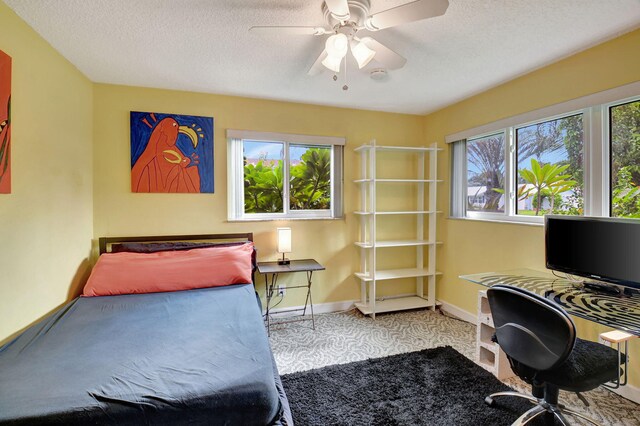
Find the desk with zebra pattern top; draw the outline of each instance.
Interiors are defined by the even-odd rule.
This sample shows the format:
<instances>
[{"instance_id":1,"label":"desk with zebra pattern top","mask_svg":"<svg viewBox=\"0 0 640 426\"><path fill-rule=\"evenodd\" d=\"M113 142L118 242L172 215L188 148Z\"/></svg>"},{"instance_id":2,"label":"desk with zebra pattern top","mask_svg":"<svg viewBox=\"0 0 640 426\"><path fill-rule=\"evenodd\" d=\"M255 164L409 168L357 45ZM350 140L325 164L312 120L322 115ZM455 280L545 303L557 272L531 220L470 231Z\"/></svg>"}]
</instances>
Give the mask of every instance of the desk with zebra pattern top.
<instances>
[{"instance_id":1,"label":"desk with zebra pattern top","mask_svg":"<svg viewBox=\"0 0 640 426\"><path fill-rule=\"evenodd\" d=\"M579 282L557 277L550 273L528 269L518 269L499 272L490 272L458 276L459 278L488 287L498 284L510 285L528 290L554 301L564 308L568 313L606 326L640 336L640 296L637 292L630 296L618 296L601 293L586 288Z\"/></svg>"}]
</instances>

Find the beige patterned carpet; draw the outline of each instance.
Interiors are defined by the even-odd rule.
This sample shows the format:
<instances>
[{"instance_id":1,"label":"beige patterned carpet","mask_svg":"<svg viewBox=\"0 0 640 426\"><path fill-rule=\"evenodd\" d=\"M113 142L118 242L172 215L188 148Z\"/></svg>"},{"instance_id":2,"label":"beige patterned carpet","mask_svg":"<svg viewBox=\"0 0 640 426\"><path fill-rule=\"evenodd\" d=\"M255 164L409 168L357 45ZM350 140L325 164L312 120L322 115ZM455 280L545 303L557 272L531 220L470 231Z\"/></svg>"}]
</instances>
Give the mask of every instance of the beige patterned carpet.
<instances>
[{"instance_id":1,"label":"beige patterned carpet","mask_svg":"<svg viewBox=\"0 0 640 426\"><path fill-rule=\"evenodd\" d=\"M316 315L316 330L311 330L311 321L272 326L270 341L280 373L284 374L337 364L449 345L474 361L476 329L474 325L427 310L378 315L375 321L353 310L348 312ZM591 404L588 408L573 394L561 392L561 402L605 425L640 425L640 406L604 389L600 388L583 394ZM523 382L515 378L505 381L508 385L520 391L527 392L529 387ZM576 421L572 424L589 424ZM570 421L577 419L569 417Z\"/></svg>"}]
</instances>

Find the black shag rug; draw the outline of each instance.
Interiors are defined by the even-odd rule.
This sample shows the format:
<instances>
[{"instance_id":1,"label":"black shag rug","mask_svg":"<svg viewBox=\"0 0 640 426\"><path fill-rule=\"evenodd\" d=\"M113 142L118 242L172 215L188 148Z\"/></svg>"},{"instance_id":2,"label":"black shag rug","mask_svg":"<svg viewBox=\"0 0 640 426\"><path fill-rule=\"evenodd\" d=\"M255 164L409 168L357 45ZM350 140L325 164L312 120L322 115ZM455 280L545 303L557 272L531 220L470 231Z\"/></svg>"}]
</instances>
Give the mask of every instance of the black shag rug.
<instances>
[{"instance_id":1,"label":"black shag rug","mask_svg":"<svg viewBox=\"0 0 640 426\"><path fill-rule=\"evenodd\" d=\"M494 407L488 407L484 402L484 398L493 392L513 390L451 347L447 346L339 365L333 365L318 369L283 375L282 381L291 406L294 422L297 426L326 425L508 425L533 406L524 399L509 397L498 399Z\"/></svg>"}]
</instances>

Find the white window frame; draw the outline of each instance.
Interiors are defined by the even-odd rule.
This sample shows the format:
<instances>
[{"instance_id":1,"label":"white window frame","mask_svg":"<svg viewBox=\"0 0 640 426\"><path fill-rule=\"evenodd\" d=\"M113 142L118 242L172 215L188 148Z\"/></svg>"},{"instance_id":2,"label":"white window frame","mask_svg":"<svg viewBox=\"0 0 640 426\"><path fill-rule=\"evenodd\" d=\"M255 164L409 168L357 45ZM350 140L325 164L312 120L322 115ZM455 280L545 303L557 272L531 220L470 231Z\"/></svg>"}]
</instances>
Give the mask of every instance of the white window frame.
<instances>
[{"instance_id":1,"label":"white window frame","mask_svg":"<svg viewBox=\"0 0 640 426\"><path fill-rule=\"evenodd\" d=\"M510 140L506 130L502 129L503 130L489 132L481 134L468 138L467 141L489 137L502 133L504 134L505 146L505 213L491 212L470 211L466 210L466 198L465 201L465 209L467 217L473 219L480 219L498 221L503 220L509 208L509 203L508 198L510 198L508 191L510 179L510 174L509 169L510 163L508 160L509 154ZM467 163L466 155L467 151L465 145L465 175L462 181L464 188L464 194L467 195L467 187L468 171L466 167Z\"/></svg>"},{"instance_id":2,"label":"white window frame","mask_svg":"<svg viewBox=\"0 0 640 426\"><path fill-rule=\"evenodd\" d=\"M346 142L345 138L318 136L299 135L279 133L234 130L228 129L227 133L228 147L228 221L258 221L296 219L330 219L343 217L343 148ZM284 145L283 168L283 213L244 213L244 179L243 144L245 140L280 143ZM331 192L330 209L320 210L291 210L289 205L290 177L289 149L291 145L326 146L331 148Z\"/></svg>"},{"instance_id":3,"label":"white window frame","mask_svg":"<svg viewBox=\"0 0 640 426\"><path fill-rule=\"evenodd\" d=\"M640 100L640 82L634 83L548 107L454 134L446 137L447 143L463 140L472 140L505 132L505 213L466 211L464 216L453 218L522 223L543 224L545 216L516 215L516 188L514 180L516 176L517 160L515 133L519 128L576 115L582 113L583 121L584 216L610 216L610 165L609 112L611 107ZM466 147L465 149L465 170L451 170L452 173L464 173L464 178L454 180L465 187L455 192L467 195Z\"/></svg>"},{"instance_id":4,"label":"white window frame","mask_svg":"<svg viewBox=\"0 0 640 426\"><path fill-rule=\"evenodd\" d=\"M588 129L590 120L590 109L581 109L548 117L530 122L517 125L510 128L510 135L511 153L508 159L511 163L510 167L511 183L509 194L510 214L520 221L534 223L543 223L544 219L544 215L539 216L517 215L517 190L515 180L517 173L518 159L516 141L516 133L518 129L547 122L566 118L577 115L582 115L583 133L583 169L585 169L583 176L587 176L585 164L585 161L589 154L587 143L588 138L586 129ZM585 210L585 215L590 215L587 211L587 202L588 198L585 181L582 188L585 188L583 195L584 198L583 203Z\"/></svg>"}]
</instances>

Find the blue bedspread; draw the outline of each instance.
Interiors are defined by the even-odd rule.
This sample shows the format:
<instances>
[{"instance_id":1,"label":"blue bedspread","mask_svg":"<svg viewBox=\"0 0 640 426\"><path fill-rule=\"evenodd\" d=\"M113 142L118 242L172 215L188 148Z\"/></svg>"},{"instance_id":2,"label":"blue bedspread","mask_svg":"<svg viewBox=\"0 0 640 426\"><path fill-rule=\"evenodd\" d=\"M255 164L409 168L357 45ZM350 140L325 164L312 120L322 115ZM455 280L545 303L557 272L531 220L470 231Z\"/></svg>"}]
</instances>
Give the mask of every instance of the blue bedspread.
<instances>
[{"instance_id":1,"label":"blue bedspread","mask_svg":"<svg viewBox=\"0 0 640 426\"><path fill-rule=\"evenodd\" d=\"M0 348L0 424L192 424L265 425L279 422L287 403L277 386L279 380L252 285L248 284L178 292L82 298L75 299L44 320L28 329L12 341Z\"/></svg>"}]
</instances>

